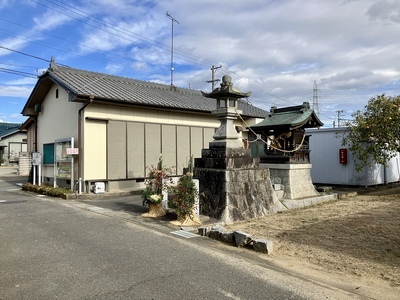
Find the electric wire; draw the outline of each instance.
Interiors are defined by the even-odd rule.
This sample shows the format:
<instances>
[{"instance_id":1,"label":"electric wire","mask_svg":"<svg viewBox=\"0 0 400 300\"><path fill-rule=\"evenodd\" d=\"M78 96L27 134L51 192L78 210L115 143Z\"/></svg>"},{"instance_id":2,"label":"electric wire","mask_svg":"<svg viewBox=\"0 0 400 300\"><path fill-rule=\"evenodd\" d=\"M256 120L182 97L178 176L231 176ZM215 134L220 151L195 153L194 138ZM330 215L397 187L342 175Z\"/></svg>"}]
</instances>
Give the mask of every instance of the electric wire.
<instances>
[{"instance_id":1,"label":"electric wire","mask_svg":"<svg viewBox=\"0 0 400 300\"><path fill-rule=\"evenodd\" d=\"M22 76L26 77L37 78L37 75L35 74L30 73L21 71L13 70L14 69L1 68L0 66L0 72L8 73L10 74Z\"/></svg>"},{"instance_id":2,"label":"electric wire","mask_svg":"<svg viewBox=\"0 0 400 300\"><path fill-rule=\"evenodd\" d=\"M30 0L33 2L70 18L111 34L115 34L115 32L104 30L101 25L116 31L121 34L129 36L139 40L146 44L146 45L158 47L164 51L170 50L169 46L157 42L125 29L120 29L119 27L112 23L90 15L83 11L66 3L57 3L47 0L50 3L83 18L90 20L95 20L92 22L97 22L100 26L94 25L88 22L83 21L80 18L74 17L52 7L35 0ZM272 98L268 101L279 100L291 104L295 104L290 100L283 98L288 97L287 95L283 96L277 96L267 92L264 88L250 82L249 86ZM196 61L196 63L206 65L206 62L210 64L214 64L214 62L208 61L206 59L197 57L180 50L176 49L176 53L187 59L191 61ZM243 80L237 73L228 68L223 67L224 70L234 77ZM52 47L53 49L76 55L85 56L75 52L66 51L58 48ZM87 47L102 53L109 54L110 52L103 51L87 46ZM135 41L124 36L119 35L119 37L126 39L134 44ZM110 62L100 59L96 59L90 56L90 59L108 63ZM335 119L333 117L325 115L321 113L319 114L331 119ZM63 40L63 38L48 34L49 35ZM263 101L255 99L255 102L260 103ZM122 58L131 59L125 56L119 56ZM41 60L49 62L48 60L41 58ZM65 41L73 43L74 42L64 39ZM13 51L18 53L21 51L13 50ZM397 88L391 87L392 91ZM42 33L47 34L41 31L38 31ZM126 65L119 65L123 67ZM4 18L0 18L0 19L5 20ZM32 57L36 58L33 54ZM25 53L24 55L30 55ZM7 20L6 20L8 22L12 22ZM24 25L18 24L20 26ZM114 63L112 64L118 66ZM333 91L327 90L331 92Z\"/></svg>"}]
</instances>

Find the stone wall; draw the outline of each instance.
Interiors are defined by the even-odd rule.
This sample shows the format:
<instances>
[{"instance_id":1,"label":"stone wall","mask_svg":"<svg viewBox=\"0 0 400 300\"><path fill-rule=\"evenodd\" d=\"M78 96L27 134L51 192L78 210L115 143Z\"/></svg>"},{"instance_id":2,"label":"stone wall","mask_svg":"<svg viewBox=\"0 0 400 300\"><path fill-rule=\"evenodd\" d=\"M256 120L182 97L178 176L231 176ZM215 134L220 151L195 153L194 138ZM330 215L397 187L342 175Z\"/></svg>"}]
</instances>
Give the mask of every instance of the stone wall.
<instances>
[{"instance_id":1,"label":"stone wall","mask_svg":"<svg viewBox=\"0 0 400 300\"><path fill-rule=\"evenodd\" d=\"M275 211L282 209L281 204L278 200L278 198L272 187L269 170L256 168L234 169L219 169L195 168L194 173L194 177L199 179L200 184L199 189L202 214L209 216L227 224L243 220L260 217Z\"/></svg>"},{"instance_id":2,"label":"stone wall","mask_svg":"<svg viewBox=\"0 0 400 300\"><path fill-rule=\"evenodd\" d=\"M264 168L268 168L270 171L272 184L281 184L284 191L283 199L298 199L308 197L318 196L319 194L316 190L312 182L311 173L311 164L261 164L260 167Z\"/></svg>"}]
</instances>

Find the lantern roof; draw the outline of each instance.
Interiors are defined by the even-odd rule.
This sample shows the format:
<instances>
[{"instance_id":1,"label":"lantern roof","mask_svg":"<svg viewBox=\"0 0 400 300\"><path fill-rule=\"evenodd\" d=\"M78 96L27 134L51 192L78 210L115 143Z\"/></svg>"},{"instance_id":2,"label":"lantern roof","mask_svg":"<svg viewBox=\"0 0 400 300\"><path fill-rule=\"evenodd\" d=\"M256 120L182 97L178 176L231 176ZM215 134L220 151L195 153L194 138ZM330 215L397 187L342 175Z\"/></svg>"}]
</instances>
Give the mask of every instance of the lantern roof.
<instances>
[{"instance_id":1,"label":"lantern roof","mask_svg":"<svg viewBox=\"0 0 400 300\"><path fill-rule=\"evenodd\" d=\"M225 98L236 98L236 99L249 97L251 94L251 92L248 92L244 93L235 87L233 87L232 78L228 75L224 75L222 78L222 83L221 83L219 88L215 88L211 93L208 93L202 92L203 95L208 98L220 99Z\"/></svg>"}]
</instances>

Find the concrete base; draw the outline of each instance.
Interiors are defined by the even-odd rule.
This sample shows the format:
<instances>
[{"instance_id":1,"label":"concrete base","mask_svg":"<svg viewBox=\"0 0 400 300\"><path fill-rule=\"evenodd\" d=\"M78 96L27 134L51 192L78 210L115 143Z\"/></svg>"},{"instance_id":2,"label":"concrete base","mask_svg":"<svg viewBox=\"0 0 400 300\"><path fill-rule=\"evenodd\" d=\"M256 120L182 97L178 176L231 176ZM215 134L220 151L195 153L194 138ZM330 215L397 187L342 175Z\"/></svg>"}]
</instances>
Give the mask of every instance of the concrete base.
<instances>
[{"instance_id":1,"label":"concrete base","mask_svg":"<svg viewBox=\"0 0 400 300\"><path fill-rule=\"evenodd\" d=\"M312 197L319 196L319 194L316 190L312 182L311 175L311 164L263 164L260 163L260 168L268 168L270 171L271 180L272 184L281 184L284 188L284 192L283 199L299 199L307 197Z\"/></svg>"},{"instance_id":2,"label":"concrete base","mask_svg":"<svg viewBox=\"0 0 400 300\"><path fill-rule=\"evenodd\" d=\"M299 199L294 200L282 199L280 201L288 210L295 209L303 208L314 205L330 201L337 200L339 195L335 194L331 194L331 195L318 196L309 198Z\"/></svg>"}]
</instances>

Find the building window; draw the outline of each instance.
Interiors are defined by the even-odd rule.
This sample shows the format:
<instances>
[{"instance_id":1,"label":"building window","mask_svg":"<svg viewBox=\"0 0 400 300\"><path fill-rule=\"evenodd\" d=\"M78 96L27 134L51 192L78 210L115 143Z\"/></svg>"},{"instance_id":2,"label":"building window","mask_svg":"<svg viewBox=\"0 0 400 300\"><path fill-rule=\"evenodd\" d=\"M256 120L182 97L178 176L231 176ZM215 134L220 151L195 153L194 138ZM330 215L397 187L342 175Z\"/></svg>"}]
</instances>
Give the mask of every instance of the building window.
<instances>
[{"instance_id":1,"label":"building window","mask_svg":"<svg viewBox=\"0 0 400 300\"><path fill-rule=\"evenodd\" d=\"M60 98L59 97L59 91L57 88L55 92L56 92L56 99Z\"/></svg>"}]
</instances>

